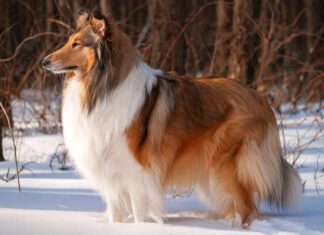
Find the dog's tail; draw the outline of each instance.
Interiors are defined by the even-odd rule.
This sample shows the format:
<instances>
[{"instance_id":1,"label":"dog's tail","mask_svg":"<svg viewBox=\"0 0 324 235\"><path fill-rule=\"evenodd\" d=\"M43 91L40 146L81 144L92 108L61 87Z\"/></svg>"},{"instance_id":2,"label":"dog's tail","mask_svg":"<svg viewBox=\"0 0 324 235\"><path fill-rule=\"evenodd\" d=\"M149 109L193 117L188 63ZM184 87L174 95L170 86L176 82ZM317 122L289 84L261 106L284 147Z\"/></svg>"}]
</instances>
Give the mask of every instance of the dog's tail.
<instances>
[{"instance_id":1,"label":"dog's tail","mask_svg":"<svg viewBox=\"0 0 324 235\"><path fill-rule=\"evenodd\" d=\"M285 208L298 202L302 192L302 184L298 172L285 159L281 157L281 150L278 130L275 124L267 130L268 132L262 142L258 144L255 140L244 144L243 148L242 157L239 162L238 169L238 177L242 184L256 192L257 192L259 200L266 202L270 205L275 205L279 209Z\"/></svg>"}]
</instances>

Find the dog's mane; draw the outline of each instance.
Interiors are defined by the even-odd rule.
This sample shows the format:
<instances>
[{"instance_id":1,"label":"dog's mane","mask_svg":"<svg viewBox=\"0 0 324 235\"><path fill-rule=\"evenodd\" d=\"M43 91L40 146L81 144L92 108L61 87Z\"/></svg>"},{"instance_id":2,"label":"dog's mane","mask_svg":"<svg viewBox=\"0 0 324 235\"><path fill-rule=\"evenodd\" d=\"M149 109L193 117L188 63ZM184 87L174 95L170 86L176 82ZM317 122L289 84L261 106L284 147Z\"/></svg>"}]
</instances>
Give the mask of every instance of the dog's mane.
<instances>
[{"instance_id":1,"label":"dog's mane","mask_svg":"<svg viewBox=\"0 0 324 235\"><path fill-rule=\"evenodd\" d=\"M139 61L137 53L132 44L132 43L126 34L120 30L117 24L111 16L105 17L99 12L96 11L91 14L97 19L104 20L106 25L105 32L105 36L98 41L95 46L95 60L93 65L89 72L80 80L83 82L83 105L85 110L90 113L98 101L104 98L112 92L127 76L131 70ZM77 30L81 30L88 24L90 19L87 17L85 25Z\"/></svg>"}]
</instances>

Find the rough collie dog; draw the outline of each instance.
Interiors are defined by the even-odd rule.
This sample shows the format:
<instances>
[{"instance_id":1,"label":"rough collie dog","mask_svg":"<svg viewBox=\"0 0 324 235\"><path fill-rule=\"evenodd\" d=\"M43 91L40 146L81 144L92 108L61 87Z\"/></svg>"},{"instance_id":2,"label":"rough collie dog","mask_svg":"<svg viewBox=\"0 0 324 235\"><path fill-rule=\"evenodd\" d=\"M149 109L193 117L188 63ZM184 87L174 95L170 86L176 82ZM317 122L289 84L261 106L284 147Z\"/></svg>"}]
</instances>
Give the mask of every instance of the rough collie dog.
<instances>
[{"instance_id":1,"label":"rough collie dog","mask_svg":"<svg viewBox=\"0 0 324 235\"><path fill-rule=\"evenodd\" d=\"M301 185L298 172L282 158L276 119L267 101L256 92L230 79L215 79L182 77L150 68L141 58L132 45L130 40L119 28L111 17L105 17L97 12L90 14L84 12L77 17L77 29L63 47L49 55L43 61L43 67L55 73L66 73L62 114L64 138L69 152L81 173L88 179L99 192L108 205L107 214L110 222L122 222L132 213L136 223L150 218L162 224L165 215L164 198L164 191L180 192L195 188L200 199L211 211L225 218L239 218L243 226L247 226L254 217L258 216L257 202L263 201L281 208L295 201L301 193Z\"/></svg>"}]
</instances>

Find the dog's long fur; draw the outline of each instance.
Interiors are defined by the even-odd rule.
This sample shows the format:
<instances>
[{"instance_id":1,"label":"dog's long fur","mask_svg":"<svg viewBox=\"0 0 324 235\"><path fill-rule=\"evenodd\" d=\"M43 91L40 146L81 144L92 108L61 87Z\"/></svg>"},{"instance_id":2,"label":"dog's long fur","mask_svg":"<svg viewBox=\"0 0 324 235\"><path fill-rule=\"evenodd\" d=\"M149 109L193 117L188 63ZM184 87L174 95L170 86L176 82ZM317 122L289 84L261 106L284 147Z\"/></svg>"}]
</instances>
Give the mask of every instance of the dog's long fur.
<instances>
[{"instance_id":1,"label":"dog's long fur","mask_svg":"<svg viewBox=\"0 0 324 235\"><path fill-rule=\"evenodd\" d=\"M212 79L183 77L152 69L142 61L126 35L120 31L116 23L110 16L106 18L99 13L90 14L82 13L77 20L77 32L72 35L65 46L45 58L48 63L43 65L51 71L67 73L63 104L63 128L66 145L82 174L90 180L108 204L108 217L111 222L123 221L132 213L136 222L140 222L149 217L161 223L165 215L163 191L182 192L195 187L201 200L213 211L224 217L234 217L239 214L244 225L248 224L251 218L258 215L256 202L264 201L281 208L297 200L301 192L300 179L297 172L281 156L279 137L275 117L267 101L256 92L230 79Z\"/></svg>"}]
</instances>

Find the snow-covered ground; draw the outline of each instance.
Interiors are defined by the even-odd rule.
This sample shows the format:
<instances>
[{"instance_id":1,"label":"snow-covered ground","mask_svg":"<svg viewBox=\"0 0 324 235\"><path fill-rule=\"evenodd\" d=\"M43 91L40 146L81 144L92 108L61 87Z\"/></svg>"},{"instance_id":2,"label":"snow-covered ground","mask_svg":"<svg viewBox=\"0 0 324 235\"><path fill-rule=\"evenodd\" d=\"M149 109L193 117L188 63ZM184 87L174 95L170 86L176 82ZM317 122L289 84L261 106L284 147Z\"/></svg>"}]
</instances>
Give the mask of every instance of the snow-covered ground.
<instances>
[{"instance_id":1,"label":"snow-covered ground","mask_svg":"<svg viewBox=\"0 0 324 235\"><path fill-rule=\"evenodd\" d=\"M296 165L305 184L305 190L299 206L295 210L282 212L278 214L265 207L260 208L263 214L261 220L254 220L249 230L232 227L232 222L224 220L213 220L208 217L204 206L200 204L194 193L177 197L167 196L167 206L168 212L166 224L146 223L141 224L123 223L109 224L103 217L105 206L98 194L91 189L87 181L80 178L74 170L59 170L60 164L54 163L52 170L49 166L49 160L63 140L61 135L41 135L31 132L16 137L20 167L23 163L30 162L21 173L21 180L22 192L17 191L17 179L6 182L0 179L0 235L8 235L31 234L36 235L65 234L69 235L78 234L138 234L142 235L149 234L162 235L175 234L179 235L226 234L324 234L324 140L323 131L324 121L323 117L324 111L319 112L302 112L292 115L283 115L284 123L278 122L284 129L284 146L290 162L296 161ZM11 160L0 164L0 175L4 178L12 176L15 172L14 164ZM4 141L5 154L8 159L13 159L12 143L10 138L6 137Z\"/></svg>"}]
</instances>

